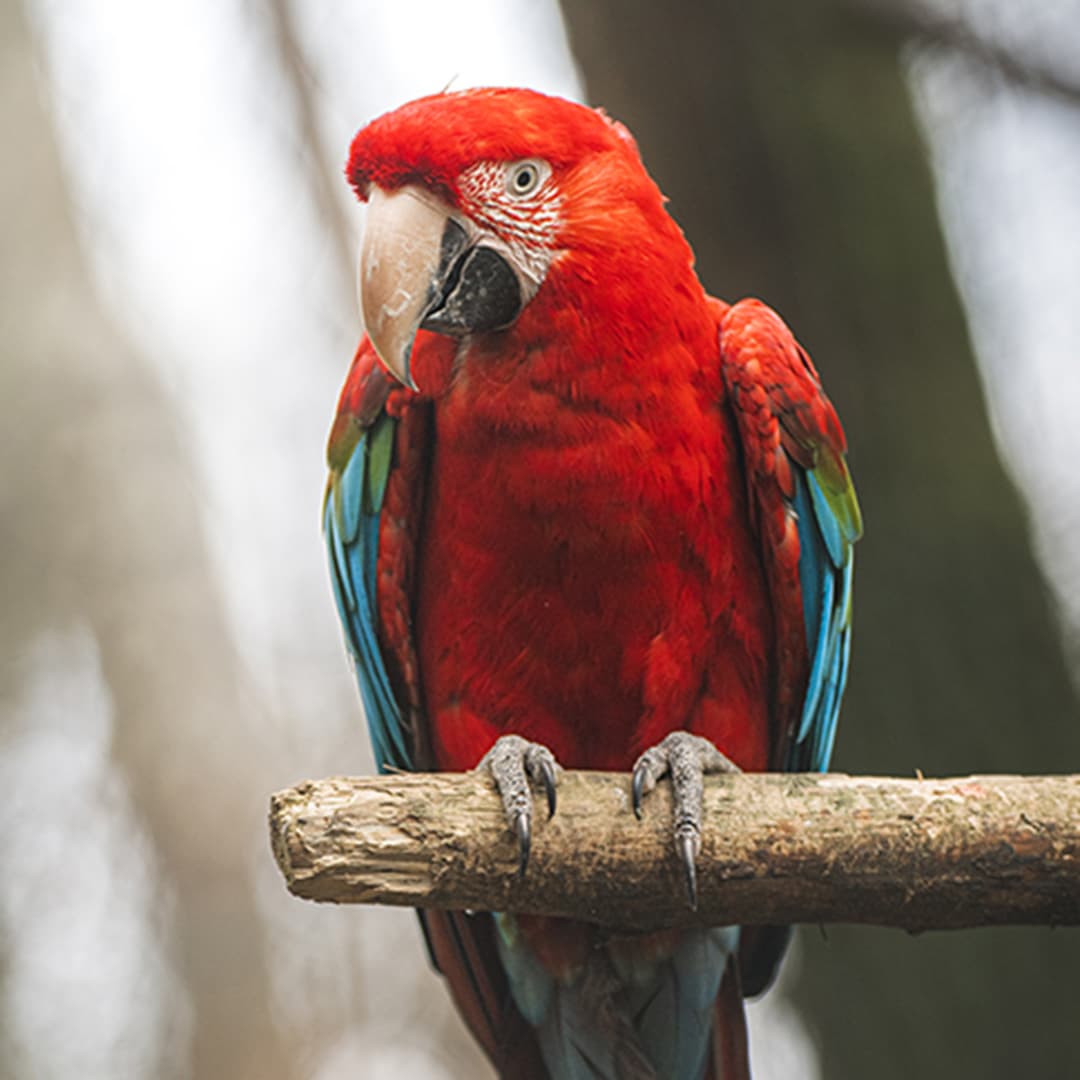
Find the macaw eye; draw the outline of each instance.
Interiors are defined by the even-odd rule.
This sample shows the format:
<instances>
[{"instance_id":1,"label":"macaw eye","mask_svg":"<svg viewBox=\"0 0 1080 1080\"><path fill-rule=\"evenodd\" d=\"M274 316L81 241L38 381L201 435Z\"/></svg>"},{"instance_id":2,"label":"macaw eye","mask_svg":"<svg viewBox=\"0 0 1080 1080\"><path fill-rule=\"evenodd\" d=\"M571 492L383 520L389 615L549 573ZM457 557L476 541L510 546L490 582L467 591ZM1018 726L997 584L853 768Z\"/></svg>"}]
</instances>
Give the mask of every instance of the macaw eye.
<instances>
[{"instance_id":1,"label":"macaw eye","mask_svg":"<svg viewBox=\"0 0 1080 1080\"><path fill-rule=\"evenodd\" d=\"M512 164L508 170L506 180L506 189L510 195L519 198L532 194L542 183L550 173L550 168L547 163L539 160L528 160Z\"/></svg>"}]
</instances>

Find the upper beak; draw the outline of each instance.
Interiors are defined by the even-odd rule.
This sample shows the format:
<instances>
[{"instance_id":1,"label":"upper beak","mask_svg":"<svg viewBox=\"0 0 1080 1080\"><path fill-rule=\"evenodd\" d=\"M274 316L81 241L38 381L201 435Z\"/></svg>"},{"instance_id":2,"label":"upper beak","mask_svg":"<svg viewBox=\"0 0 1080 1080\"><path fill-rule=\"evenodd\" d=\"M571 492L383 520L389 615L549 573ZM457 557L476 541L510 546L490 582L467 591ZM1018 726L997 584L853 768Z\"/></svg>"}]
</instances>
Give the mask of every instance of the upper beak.
<instances>
[{"instance_id":1,"label":"upper beak","mask_svg":"<svg viewBox=\"0 0 1080 1080\"><path fill-rule=\"evenodd\" d=\"M407 386L417 390L409 369L415 335L421 327L456 336L504 327L514 321L523 306L522 278L502 246L423 188L409 184L389 193L375 186L369 196L366 226L360 254L360 297L364 324L374 347L390 371Z\"/></svg>"}]
</instances>

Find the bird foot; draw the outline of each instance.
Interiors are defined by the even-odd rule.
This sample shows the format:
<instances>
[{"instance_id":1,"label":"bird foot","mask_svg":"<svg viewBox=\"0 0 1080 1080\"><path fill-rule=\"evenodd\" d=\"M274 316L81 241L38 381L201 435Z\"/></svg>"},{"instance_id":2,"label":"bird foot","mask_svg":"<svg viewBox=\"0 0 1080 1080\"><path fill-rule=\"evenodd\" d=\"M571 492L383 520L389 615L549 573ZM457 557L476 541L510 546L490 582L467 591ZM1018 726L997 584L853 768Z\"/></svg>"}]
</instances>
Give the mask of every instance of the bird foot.
<instances>
[{"instance_id":1,"label":"bird foot","mask_svg":"<svg viewBox=\"0 0 1080 1080\"><path fill-rule=\"evenodd\" d=\"M635 815L640 819L643 796L652 791L658 781L668 774L671 778L674 803L674 837L676 850L683 867L689 905L693 911L697 908L696 856L700 853L703 809L703 777L708 774L739 772L739 768L707 739L684 731L675 731L641 754L634 766L632 776L632 798Z\"/></svg>"},{"instance_id":2,"label":"bird foot","mask_svg":"<svg viewBox=\"0 0 1080 1080\"><path fill-rule=\"evenodd\" d=\"M487 770L494 780L502 799L508 825L517 837L519 848L518 875L523 875L527 867L531 848L532 800L530 783L542 783L546 795L549 820L556 810L556 789L561 769L550 750L541 744L529 741L518 735L505 735L500 737L476 767L476 771Z\"/></svg>"}]
</instances>

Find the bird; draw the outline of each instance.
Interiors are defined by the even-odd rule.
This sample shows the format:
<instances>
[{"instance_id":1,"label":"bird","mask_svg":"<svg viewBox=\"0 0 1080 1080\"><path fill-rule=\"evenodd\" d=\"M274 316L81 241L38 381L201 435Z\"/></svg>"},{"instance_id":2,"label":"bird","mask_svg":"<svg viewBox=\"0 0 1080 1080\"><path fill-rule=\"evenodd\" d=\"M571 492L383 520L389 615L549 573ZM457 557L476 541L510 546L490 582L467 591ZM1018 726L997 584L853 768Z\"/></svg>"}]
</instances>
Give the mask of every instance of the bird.
<instances>
[{"instance_id":1,"label":"bird","mask_svg":"<svg viewBox=\"0 0 1080 1080\"><path fill-rule=\"evenodd\" d=\"M406 103L363 126L349 148L346 179L367 210L359 261L360 301L365 331L346 377L330 432L323 523L332 584L380 771L481 770L497 789L526 874L537 802L554 814L562 769L629 771L633 808L638 814L658 782L673 784L672 858L681 866L687 904L696 905L703 775L731 771L824 771L830 761L851 646L853 546L863 530L841 426L810 357L777 313L755 297L729 303L708 295L694 270L694 255L626 127L598 109L532 90L496 87L445 91ZM465 1022L502 1077L562 1080L731 1080L749 1075L743 1000L768 988L789 939L784 927L707 927L624 934L579 921L513 913L418 911L432 962L445 977Z\"/></svg>"}]
</instances>

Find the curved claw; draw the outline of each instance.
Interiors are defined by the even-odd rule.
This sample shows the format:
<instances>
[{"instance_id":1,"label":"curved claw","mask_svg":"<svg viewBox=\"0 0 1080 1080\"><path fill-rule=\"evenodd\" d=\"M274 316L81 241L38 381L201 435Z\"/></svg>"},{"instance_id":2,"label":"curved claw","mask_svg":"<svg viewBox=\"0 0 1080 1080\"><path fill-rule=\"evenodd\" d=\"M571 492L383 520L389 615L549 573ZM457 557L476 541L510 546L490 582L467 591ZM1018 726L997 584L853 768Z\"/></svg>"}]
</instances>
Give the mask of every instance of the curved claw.
<instances>
[{"instance_id":1,"label":"curved claw","mask_svg":"<svg viewBox=\"0 0 1080 1080\"><path fill-rule=\"evenodd\" d=\"M696 836L691 832L687 831L677 834L676 843L683 868L689 906L692 911L696 911L698 904L696 865L697 844Z\"/></svg>"},{"instance_id":2,"label":"curved claw","mask_svg":"<svg viewBox=\"0 0 1080 1080\"><path fill-rule=\"evenodd\" d=\"M634 765L632 781L632 804L636 816L640 819L643 796L653 789L658 781L665 776L671 777L674 808L674 834L676 853L682 865L690 910L696 910L698 901L696 859L701 847L701 835L703 808L703 778L706 774L722 772L739 772L738 768L707 739L684 731L675 731L666 736L660 743L644 751Z\"/></svg>"},{"instance_id":3,"label":"curved claw","mask_svg":"<svg viewBox=\"0 0 1080 1080\"><path fill-rule=\"evenodd\" d=\"M531 814L522 810L515 815L512 823L513 829L517 837L519 846L518 877L523 877L527 868L531 849Z\"/></svg>"},{"instance_id":4,"label":"curved claw","mask_svg":"<svg viewBox=\"0 0 1080 1080\"><path fill-rule=\"evenodd\" d=\"M553 816L556 809L556 790L557 780L554 763L550 756L546 756L541 759L539 766L542 780L544 785L547 802L549 821Z\"/></svg>"},{"instance_id":5,"label":"curved claw","mask_svg":"<svg viewBox=\"0 0 1080 1080\"><path fill-rule=\"evenodd\" d=\"M639 821L642 817L642 803L644 796L654 789L658 780L669 772L668 754L663 743L658 746L650 748L640 755L634 766L632 776L632 804L635 815Z\"/></svg>"},{"instance_id":6,"label":"curved claw","mask_svg":"<svg viewBox=\"0 0 1080 1080\"><path fill-rule=\"evenodd\" d=\"M642 817L642 802L645 781L644 770L639 764L634 768L632 779L632 804L635 817L640 821Z\"/></svg>"},{"instance_id":7,"label":"curved claw","mask_svg":"<svg viewBox=\"0 0 1080 1080\"><path fill-rule=\"evenodd\" d=\"M519 849L518 876L524 875L530 859L533 815L531 784L542 784L545 791L549 820L556 810L556 791L560 769L551 752L541 744L530 742L518 735L506 735L499 738L477 766L477 770L485 770L490 773L502 798L507 824L517 839Z\"/></svg>"}]
</instances>

